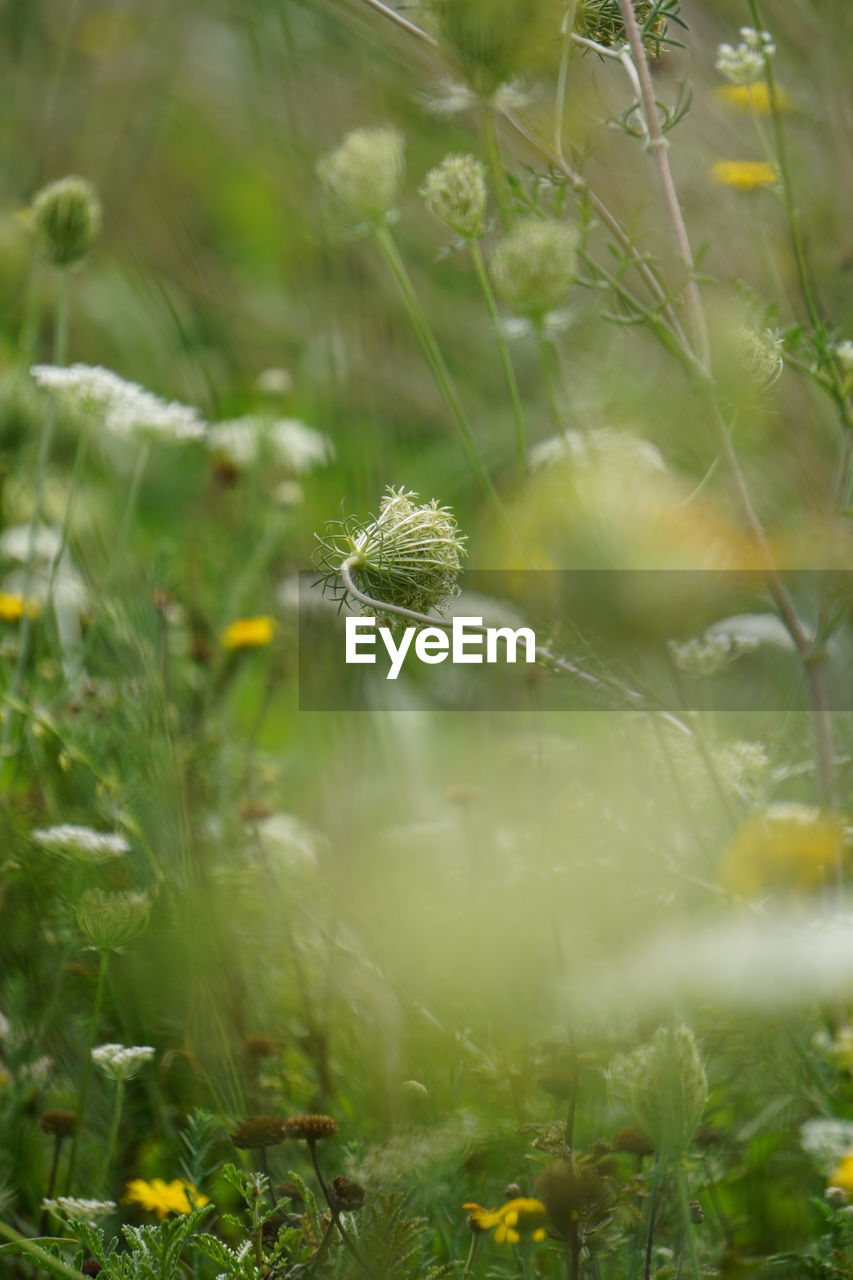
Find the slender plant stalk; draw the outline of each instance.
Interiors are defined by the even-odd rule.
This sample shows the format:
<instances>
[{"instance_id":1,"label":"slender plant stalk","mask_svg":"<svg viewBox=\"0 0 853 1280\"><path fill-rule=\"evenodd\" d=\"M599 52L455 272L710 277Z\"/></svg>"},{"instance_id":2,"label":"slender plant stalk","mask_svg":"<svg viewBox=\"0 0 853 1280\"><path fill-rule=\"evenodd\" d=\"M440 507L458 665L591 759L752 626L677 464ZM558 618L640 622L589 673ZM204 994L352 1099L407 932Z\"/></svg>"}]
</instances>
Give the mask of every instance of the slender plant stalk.
<instances>
[{"instance_id":1,"label":"slender plant stalk","mask_svg":"<svg viewBox=\"0 0 853 1280\"><path fill-rule=\"evenodd\" d=\"M34 570L37 531L42 515L46 476L56 428L57 416L57 400L50 394L47 402L37 457L32 515L29 524L27 558L23 579L22 594L25 600L29 598ZM64 365L67 359L69 306L67 270L59 269L56 275L56 293L54 319L52 361L57 365ZM11 702L16 699L21 686L28 658L33 625L29 610L25 608L21 621L18 656L7 697ZM4 757L8 754L15 722L14 710L8 705L4 720L2 738L0 742L0 756Z\"/></svg>"},{"instance_id":2,"label":"slender plant stalk","mask_svg":"<svg viewBox=\"0 0 853 1280\"><path fill-rule=\"evenodd\" d=\"M81 1081L76 1107L77 1119L73 1137L66 1182L66 1195L72 1191L79 1147L79 1139L83 1127L92 1067L92 1052L98 1035L104 996L109 958L109 952L102 948L100 953L98 975Z\"/></svg>"},{"instance_id":3,"label":"slender plant stalk","mask_svg":"<svg viewBox=\"0 0 853 1280\"><path fill-rule=\"evenodd\" d=\"M497 304L480 247L476 241L471 242L471 255L477 277L489 314L511 402L515 429L517 460L519 478L523 480L526 474L526 425L516 378L508 345L503 332Z\"/></svg>"},{"instance_id":4,"label":"slender plant stalk","mask_svg":"<svg viewBox=\"0 0 853 1280\"><path fill-rule=\"evenodd\" d=\"M117 1080L111 1124L104 1163L104 1176L106 1185L108 1185L117 1144L124 1099L125 1085L125 1080Z\"/></svg>"},{"instance_id":5,"label":"slender plant stalk","mask_svg":"<svg viewBox=\"0 0 853 1280\"><path fill-rule=\"evenodd\" d=\"M542 377L550 413L555 431L565 439L566 433L565 422L560 403L558 384L557 356L553 343L548 341L539 322L536 326L536 339Z\"/></svg>"},{"instance_id":6,"label":"slender plant stalk","mask_svg":"<svg viewBox=\"0 0 853 1280\"><path fill-rule=\"evenodd\" d=\"M0 1237L20 1247L20 1251L42 1270L57 1276L64 1280L80 1280L80 1273L46 1250L34 1241L27 1238L6 1222L0 1221Z\"/></svg>"},{"instance_id":7,"label":"slender plant stalk","mask_svg":"<svg viewBox=\"0 0 853 1280\"><path fill-rule=\"evenodd\" d=\"M689 1200L685 1175L683 1167L679 1162L675 1175L679 1207L682 1220L683 1239L686 1243L686 1253L690 1263L690 1267L695 1280L701 1280L701 1272L695 1235L695 1228L690 1216Z\"/></svg>"},{"instance_id":8,"label":"slender plant stalk","mask_svg":"<svg viewBox=\"0 0 853 1280\"><path fill-rule=\"evenodd\" d=\"M317 1157L315 1141L309 1139L307 1143L314 1172L332 1216L335 1225L345 1245L353 1257L369 1276L373 1277L373 1271L363 1258L342 1222L339 1211L331 1197Z\"/></svg>"},{"instance_id":9,"label":"slender plant stalk","mask_svg":"<svg viewBox=\"0 0 853 1280\"><path fill-rule=\"evenodd\" d=\"M647 138L646 146L652 155L665 211L673 234L676 251L682 262L686 275L684 290L694 348L701 364L708 370L710 363L710 346L707 325L698 284L695 278L695 266L687 230L671 171L668 154L669 144L663 133L651 78L649 63L631 0L619 0L620 7L633 61L638 77Z\"/></svg>"},{"instance_id":10,"label":"slender plant stalk","mask_svg":"<svg viewBox=\"0 0 853 1280\"><path fill-rule=\"evenodd\" d=\"M479 454L471 428L447 366L390 231L383 224L374 227L374 237L380 253L397 285L413 327L419 339L434 379L460 435L466 455L486 496L501 509L500 500Z\"/></svg>"},{"instance_id":11,"label":"slender plant stalk","mask_svg":"<svg viewBox=\"0 0 853 1280\"><path fill-rule=\"evenodd\" d=\"M506 230L511 221L511 207L497 130L496 109L492 100L486 99L482 101L481 116L481 129L483 146L497 201L501 227Z\"/></svg>"},{"instance_id":12,"label":"slender plant stalk","mask_svg":"<svg viewBox=\"0 0 853 1280\"><path fill-rule=\"evenodd\" d=\"M800 619L787 588L777 568L762 524L755 508L715 394L711 378L708 331L700 291L694 276L694 263L683 215L669 164L668 143L663 133L653 88L648 60L631 0L618 0L640 84L648 138L647 148L651 151L663 202L678 254L688 272L685 295L697 359L705 372L703 388L735 495L761 560L762 568L781 618L795 644L805 670L814 729L817 780L821 804L832 806L835 790L835 768L831 713L828 703L825 670L826 655L817 647ZM842 869L839 857L836 868L836 876L840 885Z\"/></svg>"}]
</instances>

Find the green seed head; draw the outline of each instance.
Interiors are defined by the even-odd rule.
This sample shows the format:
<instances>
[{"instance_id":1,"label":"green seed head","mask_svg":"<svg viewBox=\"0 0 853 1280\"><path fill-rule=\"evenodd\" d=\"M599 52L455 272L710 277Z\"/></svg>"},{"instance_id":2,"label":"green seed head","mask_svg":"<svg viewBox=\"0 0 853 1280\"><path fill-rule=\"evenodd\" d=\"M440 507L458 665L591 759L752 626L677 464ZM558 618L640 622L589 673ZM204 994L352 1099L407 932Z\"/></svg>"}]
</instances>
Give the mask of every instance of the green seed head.
<instances>
[{"instance_id":1,"label":"green seed head","mask_svg":"<svg viewBox=\"0 0 853 1280\"><path fill-rule=\"evenodd\" d=\"M381 220L394 206L404 171L404 139L396 129L385 127L356 129L348 134L337 149L320 157L316 166L319 180L337 200L361 218L370 221Z\"/></svg>"},{"instance_id":2,"label":"green seed head","mask_svg":"<svg viewBox=\"0 0 853 1280\"><path fill-rule=\"evenodd\" d=\"M78 904L76 915L78 925L93 947L99 950L116 950L130 942L143 931L147 923L151 903L146 893L138 891L104 892L98 889L92 889L83 894Z\"/></svg>"},{"instance_id":3,"label":"green seed head","mask_svg":"<svg viewBox=\"0 0 853 1280\"><path fill-rule=\"evenodd\" d=\"M482 233L487 195L484 165L471 155L450 155L437 166L429 171L421 188L421 193L434 217L447 228L466 239L474 240Z\"/></svg>"},{"instance_id":4,"label":"green seed head","mask_svg":"<svg viewBox=\"0 0 853 1280\"><path fill-rule=\"evenodd\" d=\"M579 0L575 16L575 31L580 35L608 48L615 48L627 43L627 34L622 17L619 0ZM660 56L667 32L667 17L657 11L657 6L650 0L633 0L633 8L646 50L653 57Z\"/></svg>"},{"instance_id":5,"label":"green seed head","mask_svg":"<svg viewBox=\"0 0 853 1280\"><path fill-rule=\"evenodd\" d=\"M492 265L495 283L500 293L515 310L534 319L540 319L563 303L576 277L578 233L574 225L530 215L518 223L499 244L493 256Z\"/></svg>"},{"instance_id":6,"label":"green seed head","mask_svg":"<svg viewBox=\"0 0 853 1280\"><path fill-rule=\"evenodd\" d=\"M36 194L31 209L33 226L43 245L51 262L60 267L68 267L82 259L89 251L100 230L101 224L101 205L94 187L82 177L70 176L47 185Z\"/></svg>"},{"instance_id":7,"label":"green seed head","mask_svg":"<svg viewBox=\"0 0 853 1280\"><path fill-rule=\"evenodd\" d=\"M321 551L319 562L329 580L334 580L345 561L357 587L372 598L395 606L422 612L441 607L458 592L457 582L466 539L461 533L450 509L439 506L436 500L421 504L416 493L390 487L381 501L379 515L367 522L352 521L330 527L319 540Z\"/></svg>"}]
</instances>

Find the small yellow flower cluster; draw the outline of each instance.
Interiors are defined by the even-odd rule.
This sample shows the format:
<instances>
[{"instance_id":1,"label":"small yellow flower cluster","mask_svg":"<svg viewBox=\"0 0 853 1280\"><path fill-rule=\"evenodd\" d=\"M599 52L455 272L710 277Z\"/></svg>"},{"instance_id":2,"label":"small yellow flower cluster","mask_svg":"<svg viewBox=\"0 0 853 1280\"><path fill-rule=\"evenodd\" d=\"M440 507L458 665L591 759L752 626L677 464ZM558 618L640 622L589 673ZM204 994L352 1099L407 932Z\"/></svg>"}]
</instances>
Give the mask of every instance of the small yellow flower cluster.
<instances>
[{"instance_id":1,"label":"small yellow flower cluster","mask_svg":"<svg viewBox=\"0 0 853 1280\"><path fill-rule=\"evenodd\" d=\"M139 1178L130 1181L125 1188L124 1203L139 1205L145 1212L154 1212L161 1221L170 1213L189 1214L194 1209L209 1204L209 1197L203 1195L190 1183L175 1179L168 1183L158 1177L149 1181Z\"/></svg>"},{"instance_id":2,"label":"small yellow flower cluster","mask_svg":"<svg viewBox=\"0 0 853 1280\"><path fill-rule=\"evenodd\" d=\"M815 889L832 876L845 853L846 835L844 820L839 814L796 803L776 803L746 819L734 834L723 852L719 878L723 887L732 893L749 898L774 889L805 892Z\"/></svg>"},{"instance_id":3,"label":"small yellow flower cluster","mask_svg":"<svg viewBox=\"0 0 853 1280\"><path fill-rule=\"evenodd\" d=\"M275 620L267 614L255 617L241 618L234 621L222 632L221 641L224 648L234 650L266 646L272 642L276 628Z\"/></svg>"},{"instance_id":4,"label":"small yellow flower cluster","mask_svg":"<svg viewBox=\"0 0 853 1280\"><path fill-rule=\"evenodd\" d=\"M36 618L41 611L39 603L33 599L29 599L18 593L0 592L0 620L11 622L18 622L25 614L32 618Z\"/></svg>"},{"instance_id":5,"label":"small yellow flower cluster","mask_svg":"<svg viewBox=\"0 0 853 1280\"><path fill-rule=\"evenodd\" d=\"M849 1196L853 1191L853 1152L848 1152L842 1157L838 1166L828 1179L828 1186L842 1188Z\"/></svg>"},{"instance_id":6,"label":"small yellow flower cluster","mask_svg":"<svg viewBox=\"0 0 853 1280\"><path fill-rule=\"evenodd\" d=\"M774 187L780 178L774 167L766 160L718 160L711 168L711 178L725 187L734 187L736 191L756 191L756 187Z\"/></svg>"},{"instance_id":7,"label":"small yellow flower cluster","mask_svg":"<svg viewBox=\"0 0 853 1280\"><path fill-rule=\"evenodd\" d=\"M738 110L755 112L760 115L767 115L771 113L772 105L769 88L766 82L761 81L750 84L731 84L720 86L714 90L714 98ZM774 92L777 110L789 110L791 106L791 99L777 87Z\"/></svg>"},{"instance_id":8,"label":"small yellow flower cluster","mask_svg":"<svg viewBox=\"0 0 853 1280\"><path fill-rule=\"evenodd\" d=\"M474 1230L484 1231L493 1230L496 1244L517 1244L522 1237L531 1238L538 1243L546 1238L546 1207L539 1199L522 1197L509 1200L496 1210L489 1210L471 1202L462 1206L470 1212L469 1222Z\"/></svg>"},{"instance_id":9,"label":"small yellow flower cluster","mask_svg":"<svg viewBox=\"0 0 853 1280\"><path fill-rule=\"evenodd\" d=\"M721 160L712 165L711 175L717 183L743 191L750 191L758 188L775 185L778 181L778 173L773 165L765 161L749 161Z\"/></svg>"}]
</instances>

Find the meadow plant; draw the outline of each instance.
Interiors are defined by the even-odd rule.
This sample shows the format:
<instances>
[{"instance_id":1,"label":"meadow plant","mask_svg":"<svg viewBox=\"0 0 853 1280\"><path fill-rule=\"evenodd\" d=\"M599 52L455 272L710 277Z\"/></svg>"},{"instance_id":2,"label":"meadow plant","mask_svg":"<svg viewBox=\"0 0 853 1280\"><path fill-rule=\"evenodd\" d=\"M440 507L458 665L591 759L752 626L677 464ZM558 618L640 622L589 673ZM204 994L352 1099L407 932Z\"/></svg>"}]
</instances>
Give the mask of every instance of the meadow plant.
<instances>
[{"instance_id":1,"label":"meadow plant","mask_svg":"<svg viewBox=\"0 0 853 1280\"><path fill-rule=\"evenodd\" d=\"M0 1267L10 1275L115 1280L699 1280L716 1275L853 1277L853 1008L850 865L853 344L843 278L848 197L836 129L848 110L839 0L792 8L762 0L681 9L676 0L357 0L216 10L191 0L157 15L157 41L133 6L83 7L51 34L38 4L4 16L8 45L8 190L27 214L0 217L0 287L11 304L0 328L0 774ZM446 632L473 614L537 630L534 659L506 671L517 711L483 698L465 667L402 675L389 695L368 671L354 705L343 700L341 612ZM309 674L327 697L322 714L304 700ZM326 590L292 586L310 561ZM49 171L59 162L98 181Z\"/></svg>"}]
</instances>

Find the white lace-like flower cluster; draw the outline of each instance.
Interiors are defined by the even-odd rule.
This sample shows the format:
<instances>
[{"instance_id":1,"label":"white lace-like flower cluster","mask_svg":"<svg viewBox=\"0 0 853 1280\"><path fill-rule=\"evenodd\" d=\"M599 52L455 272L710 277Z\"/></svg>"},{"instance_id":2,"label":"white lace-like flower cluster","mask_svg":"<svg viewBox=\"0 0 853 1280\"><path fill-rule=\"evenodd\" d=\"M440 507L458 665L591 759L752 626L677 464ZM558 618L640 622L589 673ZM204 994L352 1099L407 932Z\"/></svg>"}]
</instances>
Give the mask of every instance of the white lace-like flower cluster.
<instances>
[{"instance_id":1,"label":"white lace-like flower cluster","mask_svg":"<svg viewBox=\"0 0 853 1280\"><path fill-rule=\"evenodd\" d=\"M206 426L196 409L176 401L169 402L103 367L75 364L70 366L38 365L31 367L31 375L39 386L57 393L86 409L94 409L102 413L105 428L117 436L126 437L138 434L148 434L163 440L179 441L197 439L205 436Z\"/></svg>"},{"instance_id":2,"label":"white lace-like flower cluster","mask_svg":"<svg viewBox=\"0 0 853 1280\"><path fill-rule=\"evenodd\" d=\"M91 1054L93 1062L102 1069L107 1076L116 1081L124 1082L133 1078L145 1063L153 1058L156 1051L152 1046L125 1046L118 1044L109 1043L95 1047Z\"/></svg>"},{"instance_id":3,"label":"white lace-like flower cluster","mask_svg":"<svg viewBox=\"0 0 853 1280\"><path fill-rule=\"evenodd\" d=\"M43 1199L41 1209L67 1219L91 1223L114 1212L117 1208L115 1201L107 1201L62 1196L55 1198Z\"/></svg>"},{"instance_id":4,"label":"white lace-like flower cluster","mask_svg":"<svg viewBox=\"0 0 853 1280\"><path fill-rule=\"evenodd\" d=\"M334 446L328 437L297 419L290 418L272 419L257 415L250 415L214 424L208 431L207 442L210 451L224 455L237 466L247 466L253 464L265 449L290 472L300 475L326 463L334 457Z\"/></svg>"},{"instance_id":5,"label":"white lace-like flower cluster","mask_svg":"<svg viewBox=\"0 0 853 1280\"><path fill-rule=\"evenodd\" d=\"M734 84L744 85L753 83L762 78L765 71L765 58L773 56L775 52L775 45L769 32L756 30L750 27L742 27L740 31L741 41L736 47L726 42L719 45L715 65L717 70L728 80Z\"/></svg>"},{"instance_id":6,"label":"white lace-like flower cluster","mask_svg":"<svg viewBox=\"0 0 853 1280\"><path fill-rule=\"evenodd\" d=\"M129 852L130 846L127 840L119 834L100 832L84 826L71 824L62 824L51 827L33 830L32 840L50 852L80 859L85 862L98 863L110 861Z\"/></svg>"}]
</instances>

